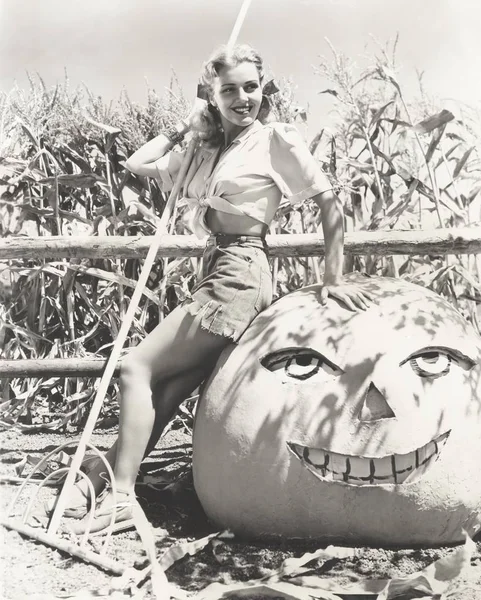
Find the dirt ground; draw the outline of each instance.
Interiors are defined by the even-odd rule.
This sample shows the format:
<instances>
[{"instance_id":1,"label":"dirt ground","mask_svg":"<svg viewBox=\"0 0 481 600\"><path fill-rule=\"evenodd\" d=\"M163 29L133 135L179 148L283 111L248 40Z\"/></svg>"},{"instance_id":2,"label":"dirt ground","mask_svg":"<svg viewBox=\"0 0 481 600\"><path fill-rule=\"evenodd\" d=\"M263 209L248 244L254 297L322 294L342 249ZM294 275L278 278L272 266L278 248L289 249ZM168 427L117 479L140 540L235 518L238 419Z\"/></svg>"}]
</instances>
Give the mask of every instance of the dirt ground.
<instances>
[{"instance_id":1,"label":"dirt ground","mask_svg":"<svg viewBox=\"0 0 481 600\"><path fill-rule=\"evenodd\" d=\"M190 436L178 430L169 432L142 468L143 478L136 490L141 504L153 528L158 556L175 544L199 539L216 531L206 518L193 490L190 472L191 443ZM101 597L102 591L109 588L113 576L97 567L1 527L1 548L0 587L2 599L42 599L68 597L82 598ZM320 545L305 542L272 544L250 543L235 539L217 540L192 556L184 556L166 571L168 580L192 596L213 582L230 583L260 579L276 571L286 558L298 557L318 549ZM454 548L388 550L371 548L360 548L354 557L344 560L333 559L323 563L309 562L310 572L341 584L409 575L454 552ZM12 430L0 433L0 475L14 476L16 467L25 456L41 457L72 437L53 434L24 434ZM123 565L141 567L148 564L140 540L134 530L113 535L108 555ZM437 597L463 600L481 600L481 541L478 544L467 573L448 594ZM107 450L114 438L114 430L95 434L91 441L102 451ZM15 483L0 486L2 514L19 488ZM157 480L161 471L173 482L181 481L167 490L154 489L151 484ZM25 505L32 494L28 490L15 504L15 512ZM376 594L364 595L346 595L338 596L352 600L376 598ZM102 538L97 538L92 547L100 550ZM148 581L144 586L146 598L150 598ZM45 497L50 497L54 490L44 489Z\"/></svg>"}]
</instances>

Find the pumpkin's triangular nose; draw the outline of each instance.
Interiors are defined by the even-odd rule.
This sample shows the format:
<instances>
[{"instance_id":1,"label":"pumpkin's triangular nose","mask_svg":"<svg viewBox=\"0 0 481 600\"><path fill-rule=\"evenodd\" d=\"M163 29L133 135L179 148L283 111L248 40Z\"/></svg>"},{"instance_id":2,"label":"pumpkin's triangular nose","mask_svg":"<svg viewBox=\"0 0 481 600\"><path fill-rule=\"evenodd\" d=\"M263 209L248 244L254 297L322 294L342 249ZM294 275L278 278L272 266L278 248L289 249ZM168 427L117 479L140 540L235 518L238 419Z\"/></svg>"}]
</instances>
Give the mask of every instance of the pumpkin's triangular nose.
<instances>
[{"instance_id":1,"label":"pumpkin's triangular nose","mask_svg":"<svg viewBox=\"0 0 481 600\"><path fill-rule=\"evenodd\" d=\"M372 382L371 383L366 394L360 414L360 421L374 421L384 419L395 418L395 414L387 402L384 396Z\"/></svg>"}]
</instances>

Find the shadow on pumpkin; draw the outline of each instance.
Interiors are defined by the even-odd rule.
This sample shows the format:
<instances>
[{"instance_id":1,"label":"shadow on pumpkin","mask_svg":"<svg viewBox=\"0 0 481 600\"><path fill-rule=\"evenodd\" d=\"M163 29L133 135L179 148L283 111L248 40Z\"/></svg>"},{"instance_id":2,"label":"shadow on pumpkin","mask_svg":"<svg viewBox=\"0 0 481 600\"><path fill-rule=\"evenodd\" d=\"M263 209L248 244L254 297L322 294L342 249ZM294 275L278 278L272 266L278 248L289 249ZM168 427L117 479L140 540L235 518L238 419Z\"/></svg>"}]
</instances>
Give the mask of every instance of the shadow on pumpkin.
<instances>
[{"instance_id":1,"label":"shadow on pumpkin","mask_svg":"<svg viewBox=\"0 0 481 600\"><path fill-rule=\"evenodd\" d=\"M302 289L277 301L254 321L238 344L225 350L203 392L194 429L194 474L197 491L207 513L214 521L250 536L318 537L376 543L409 544L460 541L462 524L481 504L481 483L476 462L481 450L480 362L481 340L468 323L441 297L421 287L401 280L355 276L376 299L368 311L352 313L331 299L325 308L317 300L318 285Z\"/></svg>"}]
</instances>

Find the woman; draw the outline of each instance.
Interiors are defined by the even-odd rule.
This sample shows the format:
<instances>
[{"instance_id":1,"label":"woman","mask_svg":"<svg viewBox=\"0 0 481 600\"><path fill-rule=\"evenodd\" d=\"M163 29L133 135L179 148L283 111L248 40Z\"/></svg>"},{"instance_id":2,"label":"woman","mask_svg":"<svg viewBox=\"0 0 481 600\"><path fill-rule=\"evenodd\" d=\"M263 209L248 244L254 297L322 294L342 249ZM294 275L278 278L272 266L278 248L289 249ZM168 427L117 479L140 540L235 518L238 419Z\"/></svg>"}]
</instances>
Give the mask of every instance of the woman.
<instances>
[{"instance_id":1,"label":"woman","mask_svg":"<svg viewBox=\"0 0 481 600\"><path fill-rule=\"evenodd\" d=\"M183 185L184 197L194 206L192 228L199 235L209 235L204 256L204 278L193 290L190 298L172 312L123 360L120 377L121 393L119 437L106 456L114 469L119 503L114 508L111 490L105 493L98 507L92 531L100 531L107 527L115 508L117 524L130 525L135 480L144 455L152 448L179 405L209 374L226 345L237 341L256 315L270 304L272 284L266 252L265 235L283 195L296 204L312 197L320 208L326 250L324 279L320 302L324 304L331 295L353 310L367 308L370 298L360 288L342 282L343 238L343 216L342 205L294 126L277 123L263 125L260 121L267 105L262 91L263 73L262 59L251 47L242 45L228 51L222 47L205 63L202 78L209 95L209 104L194 108L189 117L172 131L160 135L143 146L130 157L125 166L134 173L159 179L164 191L169 191L180 168L183 154L171 151L189 129L193 129L204 140L195 155ZM71 517L85 515L88 495L84 481L74 487L68 513ZM97 494L105 485L104 467L99 465L88 473Z\"/></svg>"}]
</instances>

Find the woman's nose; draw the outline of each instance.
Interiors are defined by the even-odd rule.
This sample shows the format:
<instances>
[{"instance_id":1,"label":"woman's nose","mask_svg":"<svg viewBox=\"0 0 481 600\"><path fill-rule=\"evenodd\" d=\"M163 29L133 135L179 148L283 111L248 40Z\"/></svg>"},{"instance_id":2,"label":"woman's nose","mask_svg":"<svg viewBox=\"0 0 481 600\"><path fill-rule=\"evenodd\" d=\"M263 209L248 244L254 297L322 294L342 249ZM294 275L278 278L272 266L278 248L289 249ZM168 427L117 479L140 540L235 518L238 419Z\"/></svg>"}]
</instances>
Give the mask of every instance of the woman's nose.
<instances>
[{"instance_id":1,"label":"woman's nose","mask_svg":"<svg viewBox=\"0 0 481 600\"><path fill-rule=\"evenodd\" d=\"M239 88L238 95L239 99L242 100L246 100L248 99L248 95L247 94L243 88Z\"/></svg>"}]
</instances>

